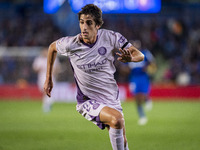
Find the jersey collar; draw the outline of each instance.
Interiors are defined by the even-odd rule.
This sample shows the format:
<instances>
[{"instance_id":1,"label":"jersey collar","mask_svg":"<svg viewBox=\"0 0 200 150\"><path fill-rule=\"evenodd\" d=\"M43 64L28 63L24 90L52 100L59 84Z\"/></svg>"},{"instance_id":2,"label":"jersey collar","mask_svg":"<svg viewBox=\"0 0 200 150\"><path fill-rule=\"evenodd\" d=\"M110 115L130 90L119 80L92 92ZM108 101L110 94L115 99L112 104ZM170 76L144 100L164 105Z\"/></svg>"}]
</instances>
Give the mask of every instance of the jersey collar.
<instances>
[{"instance_id":1,"label":"jersey collar","mask_svg":"<svg viewBox=\"0 0 200 150\"><path fill-rule=\"evenodd\" d=\"M98 34L96 40L94 43L90 44L85 43L82 38L81 34L80 33L79 38L80 43L84 44L84 45L89 47L92 48L96 43L98 39Z\"/></svg>"}]
</instances>

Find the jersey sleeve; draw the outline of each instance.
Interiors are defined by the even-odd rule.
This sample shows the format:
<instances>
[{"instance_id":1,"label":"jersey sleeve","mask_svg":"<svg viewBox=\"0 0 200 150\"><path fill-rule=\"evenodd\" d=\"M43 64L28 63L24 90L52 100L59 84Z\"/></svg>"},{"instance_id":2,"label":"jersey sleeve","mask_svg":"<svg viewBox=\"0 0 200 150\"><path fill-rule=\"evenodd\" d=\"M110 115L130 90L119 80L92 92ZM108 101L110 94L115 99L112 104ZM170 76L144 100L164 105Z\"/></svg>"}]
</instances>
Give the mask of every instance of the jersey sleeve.
<instances>
[{"instance_id":1,"label":"jersey sleeve","mask_svg":"<svg viewBox=\"0 0 200 150\"><path fill-rule=\"evenodd\" d=\"M59 39L56 41L56 47L57 51L59 54L68 56L69 52L69 45L70 47L69 37L63 37Z\"/></svg>"},{"instance_id":2,"label":"jersey sleeve","mask_svg":"<svg viewBox=\"0 0 200 150\"><path fill-rule=\"evenodd\" d=\"M128 44L123 48L128 48L133 45L130 43L128 41L125 37L119 33L117 32L114 33L115 38L113 39L115 39L114 44L115 48L117 49L121 48L128 42Z\"/></svg>"}]
</instances>

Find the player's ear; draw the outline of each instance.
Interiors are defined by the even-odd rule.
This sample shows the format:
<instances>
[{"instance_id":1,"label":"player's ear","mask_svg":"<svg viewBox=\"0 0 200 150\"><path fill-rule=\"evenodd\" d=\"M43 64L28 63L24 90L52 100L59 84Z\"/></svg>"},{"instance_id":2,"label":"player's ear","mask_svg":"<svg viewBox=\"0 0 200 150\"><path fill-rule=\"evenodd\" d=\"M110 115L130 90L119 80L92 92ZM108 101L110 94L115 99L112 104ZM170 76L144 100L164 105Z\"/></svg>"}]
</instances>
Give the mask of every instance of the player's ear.
<instances>
[{"instance_id":1,"label":"player's ear","mask_svg":"<svg viewBox=\"0 0 200 150\"><path fill-rule=\"evenodd\" d=\"M100 25L96 25L97 31L101 26Z\"/></svg>"}]
</instances>

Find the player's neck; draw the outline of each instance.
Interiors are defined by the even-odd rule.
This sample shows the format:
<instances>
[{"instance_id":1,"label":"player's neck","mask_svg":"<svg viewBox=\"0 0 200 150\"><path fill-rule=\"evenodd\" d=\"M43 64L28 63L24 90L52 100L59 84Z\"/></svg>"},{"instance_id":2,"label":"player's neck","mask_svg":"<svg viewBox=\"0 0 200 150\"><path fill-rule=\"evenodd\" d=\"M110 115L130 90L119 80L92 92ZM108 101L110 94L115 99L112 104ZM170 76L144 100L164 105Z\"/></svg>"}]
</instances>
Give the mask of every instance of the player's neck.
<instances>
[{"instance_id":1,"label":"player's neck","mask_svg":"<svg viewBox=\"0 0 200 150\"><path fill-rule=\"evenodd\" d=\"M97 38L97 34L93 35L92 37L88 38L82 38L83 42L90 45L90 44L94 44L96 42Z\"/></svg>"},{"instance_id":2,"label":"player's neck","mask_svg":"<svg viewBox=\"0 0 200 150\"><path fill-rule=\"evenodd\" d=\"M88 44L89 45L90 45L95 43L97 39L97 35L95 35L95 36L89 39L82 39L84 43Z\"/></svg>"},{"instance_id":3,"label":"player's neck","mask_svg":"<svg viewBox=\"0 0 200 150\"><path fill-rule=\"evenodd\" d=\"M93 40L85 39L84 40L82 36L80 36L80 41L85 45L91 48L94 46L98 39L98 35L96 35L94 39L93 37Z\"/></svg>"}]
</instances>

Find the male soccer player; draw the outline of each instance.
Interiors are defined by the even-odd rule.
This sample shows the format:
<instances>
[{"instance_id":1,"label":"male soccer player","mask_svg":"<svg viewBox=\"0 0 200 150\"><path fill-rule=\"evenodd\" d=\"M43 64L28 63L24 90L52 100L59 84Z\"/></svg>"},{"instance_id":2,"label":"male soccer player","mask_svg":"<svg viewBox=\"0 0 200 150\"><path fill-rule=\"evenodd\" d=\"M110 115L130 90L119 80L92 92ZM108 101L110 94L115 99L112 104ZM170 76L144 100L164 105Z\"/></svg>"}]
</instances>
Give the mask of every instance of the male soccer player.
<instances>
[{"instance_id":1,"label":"male soccer player","mask_svg":"<svg viewBox=\"0 0 200 150\"><path fill-rule=\"evenodd\" d=\"M140 125L144 125L146 124L148 120L145 114L143 107L143 103L145 102L147 111L148 110L151 110L152 106L152 102L149 96L150 90L150 76L148 75L152 75L156 70L156 67L154 58L150 51L146 49L141 49L141 44L142 43L138 40L137 40L133 42L133 45L137 48L142 50L141 51L145 57L143 61L137 63L131 62L128 63L129 66L131 70L130 73L130 89L134 96L135 96L139 118L138 123Z\"/></svg>"},{"instance_id":2,"label":"male soccer player","mask_svg":"<svg viewBox=\"0 0 200 150\"><path fill-rule=\"evenodd\" d=\"M106 126L109 130L109 134L111 143L113 150L128 150L128 146L125 134L124 118L123 116L121 104L119 98L119 92L118 87L114 78L115 67L113 63L114 59L113 53L116 48L122 53L115 53L119 56L118 61L127 62L133 61L134 62L142 61L144 58L143 54L129 43L128 43L126 38L125 38L119 33L103 29L99 29L103 23L101 10L95 5L89 4L84 6L78 14L81 33L75 36L70 36L64 37L52 43L49 48L48 54L47 67L46 80L44 85L44 89L47 95L51 97L51 91L53 87L52 76L53 64L57 54L58 53L69 57L74 72L74 76L77 86L78 91L77 94L77 111L81 114L88 120L96 124L99 128L104 129ZM124 45L125 48L121 49Z\"/></svg>"},{"instance_id":3,"label":"male soccer player","mask_svg":"<svg viewBox=\"0 0 200 150\"><path fill-rule=\"evenodd\" d=\"M44 92L43 87L45 81L47 66L43 64L46 64L47 60L48 48L43 48L41 51L40 55L35 58L32 65L33 69L37 74L38 75L37 78L37 84L39 89L42 93L43 95L42 102L43 102L42 106L43 112L49 112L51 109L53 102L54 104L55 99L54 97L48 98ZM57 60L55 64L56 68L54 71L53 77L54 75L55 77L58 72L60 67L60 64ZM54 77L54 81L55 83L55 79Z\"/></svg>"}]
</instances>

